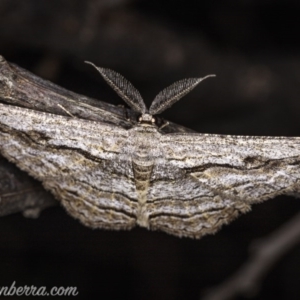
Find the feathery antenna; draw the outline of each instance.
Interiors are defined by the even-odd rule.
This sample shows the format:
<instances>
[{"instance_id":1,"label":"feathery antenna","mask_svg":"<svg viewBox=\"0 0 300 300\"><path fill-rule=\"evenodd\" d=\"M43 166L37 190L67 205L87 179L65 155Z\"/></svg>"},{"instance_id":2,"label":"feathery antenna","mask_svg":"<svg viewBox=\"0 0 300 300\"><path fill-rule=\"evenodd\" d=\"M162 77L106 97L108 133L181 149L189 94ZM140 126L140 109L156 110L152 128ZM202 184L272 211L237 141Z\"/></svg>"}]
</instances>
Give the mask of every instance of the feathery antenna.
<instances>
[{"instance_id":1,"label":"feathery antenna","mask_svg":"<svg viewBox=\"0 0 300 300\"><path fill-rule=\"evenodd\" d=\"M195 88L199 83L207 78L211 77L215 77L215 75L208 75L202 78L190 78L181 80L176 82L164 89L156 96L151 105L149 111L150 114L153 115L159 114L172 105L185 95Z\"/></svg>"},{"instance_id":2,"label":"feathery antenna","mask_svg":"<svg viewBox=\"0 0 300 300\"><path fill-rule=\"evenodd\" d=\"M121 75L113 70L99 67L90 62L86 61L86 63L90 64L96 68L105 80L115 91L130 107L136 111L142 113L140 114L145 114L147 111L145 104L138 90L126 79Z\"/></svg>"}]
</instances>

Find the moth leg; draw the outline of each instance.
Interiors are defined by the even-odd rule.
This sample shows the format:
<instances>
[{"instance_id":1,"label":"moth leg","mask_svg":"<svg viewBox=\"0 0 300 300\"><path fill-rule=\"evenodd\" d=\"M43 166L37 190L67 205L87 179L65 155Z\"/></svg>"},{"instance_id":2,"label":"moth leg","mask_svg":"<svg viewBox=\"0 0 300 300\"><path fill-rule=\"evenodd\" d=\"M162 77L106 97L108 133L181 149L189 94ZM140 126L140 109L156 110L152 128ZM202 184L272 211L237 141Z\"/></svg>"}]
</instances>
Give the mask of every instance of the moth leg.
<instances>
[{"instance_id":1,"label":"moth leg","mask_svg":"<svg viewBox=\"0 0 300 300\"><path fill-rule=\"evenodd\" d=\"M74 118L76 118L73 114L66 109L66 108L59 104L56 105L59 107L70 116Z\"/></svg>"},{"instance_id":2,"label":"moth leg","mask_svg":"<svg viewBox=\"0 0 300 300\"><path fill-rule=\"evenodd\" d=\"M164 124L160 125L159 130L163 130L162 129L170 124L168 121L164 120L163 119L163 123Z\"/></svg>"}]
</instances>

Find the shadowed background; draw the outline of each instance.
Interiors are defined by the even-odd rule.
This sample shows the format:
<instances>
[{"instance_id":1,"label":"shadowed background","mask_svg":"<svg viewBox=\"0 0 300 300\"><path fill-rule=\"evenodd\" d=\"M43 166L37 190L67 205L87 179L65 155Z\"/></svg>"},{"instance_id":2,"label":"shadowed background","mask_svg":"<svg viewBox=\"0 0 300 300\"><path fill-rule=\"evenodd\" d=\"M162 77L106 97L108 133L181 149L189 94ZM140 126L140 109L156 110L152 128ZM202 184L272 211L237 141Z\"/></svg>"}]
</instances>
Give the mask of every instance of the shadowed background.
<instances>
[{"instance_id":1,"label":"shadowed background","mask_svg":"<svg viewBox=\"0 0 300 300\"><path fill-rule=\"evenodd\" d=\"M88 65L84 64L84 60L92 61L97 65L113 69L121 73L137 87L148 105L159 91L173 82L186 77L200 77L210 74L217 74L216 78L206 80L185 98L163 113L164 118L204 133L300 136L299 118L300 114L300 56L299 20L300 4L296 1L210 1L205 2L172 0L162 1L106 0L102 1L34 0L21 1L13 0L1 0L0 5L0 52L5 58L38 75L73 91L118 105L124 103L104 82L98 73ZM298 212L300 207L299 200L289 197L280 197L254 206L252 212L242 216L213 236L207 236L200 240L181 239L161 233L137 229L127 232L110 232L86 228L70 217L59 207L46 209L37 220L25 219L20 213L0 218L0 286L10 286L14 280L17 286L31 285L40 286L77 286L80 299L96 295L101 299L199 299L209 287L219 284L231 275L248 258L248 249L252 241L265 237ZM253 293L253 299L297 299L300 294L300 247L298 246L273 267L264 281L258 294Z\"/></svg>"}]
</instances>

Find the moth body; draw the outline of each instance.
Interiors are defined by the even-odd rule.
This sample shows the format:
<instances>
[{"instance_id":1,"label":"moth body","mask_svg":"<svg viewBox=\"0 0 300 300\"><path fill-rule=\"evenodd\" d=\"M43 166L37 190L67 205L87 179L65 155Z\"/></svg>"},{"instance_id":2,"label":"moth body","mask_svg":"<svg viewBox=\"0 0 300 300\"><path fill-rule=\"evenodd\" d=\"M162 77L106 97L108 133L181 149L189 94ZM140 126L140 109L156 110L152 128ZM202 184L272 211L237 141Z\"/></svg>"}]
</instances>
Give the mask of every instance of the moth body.
<instances>
[{"instance_id":1,"label":"moth body","mask_svg":"<svg viewBox=\"0 0 300 300\"><path fill-rule=\"evenodd\" d=\"M43 183L44 187L53 193L71 215L89 227L118 230L123 229L130 229L138 225L153 230L160 230L181 237L199 238L206 234L212 234L242 213L248 211L253 203L257 203L281 194L300 195L300 137L273 137L239 136L187 133L163 133L157 128L153 116L160 113L190 91L205 78L211 77L183 79L166 88L157 95L148 110L138 91L123 76L109 69L96 68L112 88L140 115L139 122L130 129L111 123L89 121L83 118L68 117L0 103L0 153L20 168Z\"/></svg>"}]
</instances>

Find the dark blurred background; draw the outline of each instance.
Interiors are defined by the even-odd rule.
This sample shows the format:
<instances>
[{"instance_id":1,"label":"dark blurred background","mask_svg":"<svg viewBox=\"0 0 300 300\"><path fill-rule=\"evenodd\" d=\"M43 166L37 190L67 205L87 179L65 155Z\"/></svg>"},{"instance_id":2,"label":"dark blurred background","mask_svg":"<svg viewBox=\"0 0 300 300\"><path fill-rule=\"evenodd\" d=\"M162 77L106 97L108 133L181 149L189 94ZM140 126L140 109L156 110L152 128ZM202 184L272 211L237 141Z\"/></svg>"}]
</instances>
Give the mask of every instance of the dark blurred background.
<instances>
[{"instance_id":1,"label":"dark blurred background","mask_svg":"<svg viewBox=\"0 0 300 300\"><path fill-rule=\"evenodd\" d=\"M300 1L234 0L229 1L137 0L110 0L96 1L64 0L0 0L0 52L5 58L38 75L73 91L118 105L123 103L90 66L84 64L84 59L118 71L131 81L139 90L148 104L161 89L182 78L217 74L216 78L205 81L194 91L163 114L164 118L204 133L300 136L300 55ZM158 232L151 232L138 228L128 232L110 232L86 228L70 217L59 207L46 209L37 220L25 219L20 213L0 218L0 286L10 286L14 280L17 286L31 285L42 286L77 286L79 294L76 298L121 299L200 299L208 288L218 285L236 271L248 259L250 243L267 236L300 211L299 199L283 196L255 206L251 212L242 216L213 236L207 236L200 240L181 239ZM252 299L300 299L300 249L299 244L273 267L262 283L261 289Z\"/></svg>"}]
</instances>

